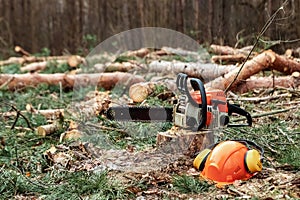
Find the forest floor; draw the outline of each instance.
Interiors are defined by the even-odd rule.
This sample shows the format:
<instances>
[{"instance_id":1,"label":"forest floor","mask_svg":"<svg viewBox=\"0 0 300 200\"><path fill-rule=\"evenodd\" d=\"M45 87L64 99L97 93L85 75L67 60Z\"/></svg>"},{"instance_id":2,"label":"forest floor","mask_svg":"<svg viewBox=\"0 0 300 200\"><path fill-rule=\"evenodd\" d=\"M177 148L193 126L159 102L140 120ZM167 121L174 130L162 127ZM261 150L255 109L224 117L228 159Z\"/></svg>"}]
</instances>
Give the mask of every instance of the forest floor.
<instances>
[{"instance_id":1,"label":"forest floor","mask_svg":"<svg viewBox=\"0 0 300 200\"><path fill-rule=\"evenodd\" d=\"M160 150L156 144L157 134L166 131L172 127L172 123L162 123L120 122L108 120L103 114L107 108L103 107L96 116L84 116L74 115L73 102L81 104L96 96L104 95L109 101L133 105L126 88L117 86L112 90L106 90L96 87L79 89L86 95L79 97L77 91L57 85L42 84L13 89L7 89L7 83L0 86L0 183L0 199L155 199L263 199L267 200L276 199L300 199L300 149L300 110L298 105L300 101L300 88L284 87L277 87L259 88L242 94L230 92L226 95L229 102L238 104L253 115L253 125L249 127L238 127L224 128L215 133L215 137L219 140L244 139L254 141L264 148L263 170L247 181L237 181L230 185L219 187L209 181L200 179L198 171L193 168L194 155L183 155L184 150L178 148L179 144L168 145L168 150ZM147 97L143 104L148 106L161 105L171 105L177 94L161 98L161 94L167 88L161 87L156 87L153 93ZM56 63L50 62L39 74L71 73L72 69L65 63ZM0 74L21 74L26 72L20 71L21 64L0 65ZM48 118L40 112L32 112L33 109L40 110L64 109L64 114ZM38 127L43 127L54 122L60 125L45 135L37 134ZM144 59L123 56L117 59L119 63L131 61L142 64L149 61ZM144 71L142 75L148 81L150 76L176 78L176 74L149 73ZM168 55L158 58L167 61L176 60L182 62L177 55ZM230 116L230 121L240 121L239 116ZM271 72L265 71L255 75L262 77ZM67 132L71 139L65 139ZM93 95L87 98L86 94Z\"/></svg>"}]
</instances>

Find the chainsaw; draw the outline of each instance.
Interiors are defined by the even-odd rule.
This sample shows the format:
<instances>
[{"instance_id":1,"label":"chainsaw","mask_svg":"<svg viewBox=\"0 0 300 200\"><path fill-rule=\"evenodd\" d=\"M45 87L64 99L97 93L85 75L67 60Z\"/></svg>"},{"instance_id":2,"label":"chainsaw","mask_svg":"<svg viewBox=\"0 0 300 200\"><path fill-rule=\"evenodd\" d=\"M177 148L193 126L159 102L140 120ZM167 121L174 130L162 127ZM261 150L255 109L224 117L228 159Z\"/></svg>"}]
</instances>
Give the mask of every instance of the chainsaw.
<instances>
[{"instance_id":1,"label":"chainsaw","mask_svg":"<svg viewBox=\"0 0 300 200\"><path fill-rule=\"evenodd\" d=\"M122 121L151 122L173 122L175 126L181 127L185 129L196 131L207 129L213 129L225 127L248 126L252 126L252 118L249 113L237 105L228 103L224 91L220 90L210 90L206 91L203 83L200 79L194 78L189 78L185 73L178 73L176 81L176 85L180 93L179 97L172 107L162 107L132 106L114 106L109 108L106 113L106 117L111 120ZM229 117L234 113L235 113L245 117L247 124L229 124ZM188 80L190 80L190 87L188 84ZM192 91L188 90L191 86Z\"/></svg>"}]
</instances>

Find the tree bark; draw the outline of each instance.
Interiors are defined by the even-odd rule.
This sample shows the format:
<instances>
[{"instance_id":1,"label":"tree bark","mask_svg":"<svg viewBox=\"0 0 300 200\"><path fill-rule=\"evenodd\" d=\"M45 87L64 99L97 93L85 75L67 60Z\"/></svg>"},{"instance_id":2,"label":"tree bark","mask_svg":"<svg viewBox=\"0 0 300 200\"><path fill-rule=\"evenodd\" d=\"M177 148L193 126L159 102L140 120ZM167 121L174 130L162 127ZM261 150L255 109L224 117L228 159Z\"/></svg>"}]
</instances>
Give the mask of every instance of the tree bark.
<instances>
[{"instance_id":1,"label":"tree bark","mask_svg":"<svg viewBox=\"0 0 300 200\"><path fill-rule=\"evenodd\" d=\"M234 90L232 91L240 93L245 93L249 91L253 91L254 89L269 88L279 87L290 88L299 88L300 84L300 78L298 77L289 76L286 76L282 77L277 77L273 79L273 77L252 77L241 84Z\"/></svg>"},{"instance_id":2,"label":"tree bark","mask_svg":"<svg viewBox=\"0 0 300 200\"><path fill-rule=\"evenodd\" d=\"M139 64L131 62L121 62L123 63L113 62L115 63L100 64L102 63L96 64L94 66L96 70L96 71L101 72L117 72L115 71L122 72L127 72L131 70L140 68Z\"/></svg>"},{"instance_id":3,"label":"tree bark","mask_svg":"<svg viewBox=\"0 0 300 200\"><path fill-rule=\"evenodd\" d=\"M235 54L233 55L216 55L211 57L211 61L214 63L221 64L229 64L242 63L246 58L247 57L243 54Z\"/></svg>"},{"instance_id":4,"label":"tree bark","mask_svg":"<svg viewBox=\"0 0 300 200\"><path fill-rule=\"evenodd\" d=\"M150 72L154 72L166 74L174 73L176 74L181 72L186 74L191 77L195 77L200 79L205 82L207 82L230 72L236 69L236 66L232 65L225 66L214 64L192 63L177 62L159 61L154 61L149 64L149 70Z\"/></svg>"},{"instance_id":5,"label":"tree bark","mask_svg":"<svg viewBox=\"0 0 300 200\"><path fill-rule=\"evenodd\" d=\"M26 63L40 62L47 61L60 60L64 60L68 62L68 63L71 67L75 67L77 66L84 61L84 58L81 57L77 55L70 55L66 56L50 56L40 57L32 56L14 57L10 57L9 59L2 61L0 61L0 66L8 65L13 64L20 64L22 65Z\"/></svg>"},{"instance_id":6,"label":"tree bark","mask_svg":"<svg viewBox=\"0 0 300 200\"><path fill-rule=\"evenodd\" d=\"M61 125L57 122L55 122L51 124L44 125L37 127L36 132L37 130L37 134L44 137L53 133L54 133L59 130L59 129Z\"/></svg>"},{"instance_id":7,"label":"tree bark","mask_svg":"<svg viewBox=\"0 0 300 200\"><path fill-rule=\"evenodd\" d=\"M240 54L247 55L249 54L252 47L253 46L249 46L239 49L234 48L229 46L225 46L212 44L211 46L210 44L210 51L215 54L220 55L233 55Z\"/></svg>"},{"instance_id":8,"label":"tree bark","mask_svg":"<svg viewBox=\"0 0 300 200\"><path fill-rule=\"evenodd\" d=\"M173 152L177 152L181 151L184 155L193 157L203 149L209 146L214 142L213 139L213 133L209 131L205 132L195 132L183 129L179 129L177 130L174 126L173 130L171 129L165 132L158 132L156 140L156 144L159 148L160 145L162 148L166 148L170 147L174 148Z\"/></svg>"},{"instance_id":9,"label":"tree bark","mask_svg":"<svg viewBox=\"0 0 300 200\"><path fill-rule=\"evenodd\" d=\"M135 83L140 82L146 81L140 76L127 73L117 72L112 73L85 74L71 75L58 73L56 74L39 74L35 73L31 74L27 73L28 74L4 74L0 75L0 88L6 87L10 90L18 89L19 88L23 88L27 86L36 86L42 83L49 85L57 85L61 84L63 88L72 88L75 86L79 86L83 87L88 86L96 86L101 87L107 90L111 89L118 83L127 85L129 86Z\"/></svg>"}]
</instances>

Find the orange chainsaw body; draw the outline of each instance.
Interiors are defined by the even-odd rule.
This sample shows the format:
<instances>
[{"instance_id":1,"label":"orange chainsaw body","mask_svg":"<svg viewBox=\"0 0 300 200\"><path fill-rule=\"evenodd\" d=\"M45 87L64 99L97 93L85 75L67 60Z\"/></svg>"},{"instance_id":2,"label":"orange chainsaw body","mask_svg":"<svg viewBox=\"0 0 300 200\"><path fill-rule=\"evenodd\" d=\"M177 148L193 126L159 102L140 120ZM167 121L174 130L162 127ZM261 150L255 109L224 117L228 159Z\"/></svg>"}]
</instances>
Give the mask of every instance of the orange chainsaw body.
<instances>
[{"instance_id":1,"label":"orange chainsaw body","mask_svg":"<svg viewBox=\"0 0 300 200\"><path fill-rule=\"evenodd\" d=\"M212 123L214 120L215 115L212 112L212 110L215 110L217 109L220 114L224 116L224 115L228 115L228 107L226 97L224 91L220 90L208 90L210 91L206 91L207 110L207 116L206 127L209 127ZM202 104L200 92L198 91L194 91L190 93L192 97L198 104ZM223 102L223 104L217 103L213 103L217 101L216 100L219 102ZM216 115L219 116L221 115Z\"/></svg>"}]
</instances>

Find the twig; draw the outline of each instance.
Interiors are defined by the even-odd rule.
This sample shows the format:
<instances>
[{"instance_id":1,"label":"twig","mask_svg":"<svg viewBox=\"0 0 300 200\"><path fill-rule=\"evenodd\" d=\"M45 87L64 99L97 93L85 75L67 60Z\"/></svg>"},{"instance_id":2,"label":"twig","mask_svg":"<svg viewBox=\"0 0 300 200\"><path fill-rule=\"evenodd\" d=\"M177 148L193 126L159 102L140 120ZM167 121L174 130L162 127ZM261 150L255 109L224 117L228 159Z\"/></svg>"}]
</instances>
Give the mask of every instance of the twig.
<instances>
[{"instance_id":1,"label":"twig","mask_svg":"<svg viewBox=\"0 0 300 200\"><path fill-rule=\"evenodd\" d=\"M278 131L283 135L293 144L295 144L295 143L283 130L278 127L277 126Z\"/></svg>"},{"instance_id":2,"label":"twig","mask_svg":"<svg viewBox=\"0 0 300 200\"><path fill-rule=\"evenodd\" d=\"M270 151L274 153L279 154L279 152L271 147L268 143L269 142L264 142L264 145L263 146L268 148Z\"/></svg>"},{"instance_id":3,"label":"twig","mask_svg":"<svg viewBox=\"0 0 300 200\"><path fill-rule=\"evenodd\" d=\"M93 124L89 122L87 122L84 124L92 127L99 128L105 130L115 131L120 132L126 134L127 134L125 131L120 129L108 127L99 125Z\"/></svg>"},{"instance_id":4,"label":"twig","mask_svg":"<svg viewBox=\"0 0 300 200\"><path fill-rule=\"evenodd\" d=\"M14 127L15 130L28 131L32 130L32 129L24 127ZM10 128L11 130L11 126L5 126L5 128Z\"/></svg>"},{"instance_id":5,"label":"twig","mask_svg":"<svg viewBox=\"0 0 300 200\"><path fill-rule=\"evenodd\" d=\"M12 77L11 77L5 82L1 85L0 86L0 90L4 88L6 86L12 81L13 81L14 77L13 75Z\"/></svg>"},{"instance_id":6,"label":"twig","mask_svg":"<svg viewBox=\"0 0 300 200\"><path fill-rule=\"evenodd\" d=\"M242 65L234 78L225 90L225 93L227 93L230 88L237 79L245 64L247 62L259 41L262 36L266 31L275 19L279 11L283 10L283 7L287 4L288 0L286 0L281 6L281 7L277 9L275 13L271 16L263 27L258 35L254 44L246 58L242 64Z\"/></svg>"},{"instance_id":7,"label":"twig","mask_svg":"<svg viewBox=\"0 0 300 200\"><path fill-rule=\"evenodd\" d=\"M261 101L270 100L276 99L284 97L291 97L291 94L282 94L274 96L256 97L248 97L242 98L236 97L232 98L228 98L228 100L246 101L252 101L257 102Z\"/></svg>"},{"instance_id":8,"label":"twig","mask_svg":"<svg viewBox=\"0 0 300 200\"><path fill-rule=\"evenodd\" d=\"M256 118L263 117L271 115L273 115L289 111L298 107L299 106L295 106L288 108L284 109L276 110L268 112L261 113L259 114L255 114L251 115L252 118ZM238 119L233 119L232 122L236 122L246 120L243 118L236 118Z\"/></svg>"},{"instance_id":9,"label":"twig","mask_svg":"<svg viewBox=\"0 0 300 200\"><path fill-rule=\"evenodd\" d=\"M11 125L11 129L14 129L15 126L18 120L18 119L20 116L25 120L28 127L29 128L34 131L34 129L31 125L29 121L26 116L23 115L21 111L16 108L15 106L8 103L3 102L5 103L3 104L9 105L13 110L17 112L17 114L14 122L12 126Z\"/></svg>"}]
</instances>

